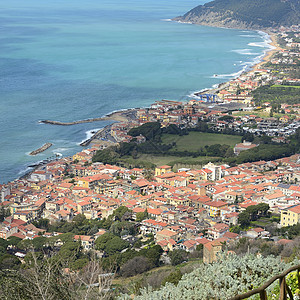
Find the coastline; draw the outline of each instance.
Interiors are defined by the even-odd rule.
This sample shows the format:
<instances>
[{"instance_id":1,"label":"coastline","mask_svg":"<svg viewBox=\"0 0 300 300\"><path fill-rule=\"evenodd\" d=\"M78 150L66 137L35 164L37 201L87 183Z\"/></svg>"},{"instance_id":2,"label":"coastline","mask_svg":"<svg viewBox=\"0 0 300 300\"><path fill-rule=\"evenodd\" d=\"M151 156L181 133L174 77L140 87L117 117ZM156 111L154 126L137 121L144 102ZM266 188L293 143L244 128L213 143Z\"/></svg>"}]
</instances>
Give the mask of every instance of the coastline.
<instances>
[{"instance_id":1,"label":"coastline","mask_svg":"<svg viewBox=\"0 0 300 300\"><path fill-rule=\"evenodd\" d=\"M70 122L64 122L47 120L39 121L41 123L53 125L64 126L69 126L84 123L89 123L101 121L127 122L133 119L129 114L136 112L138 108L131 108L127 109L122 109L117 111L113 111L102 117L76 121ZM248 72L252 70L256 70L260 68L263 64L269 60L275 52L281 50L278 45L276 41L276 34L273 33L263 32L268 37L263 39L266 41L270 41L268 44L273 47L264 51L266 52L264 54L257 57L261 57L260 62L255 63L251 66L247 66L240 70L234 78L235 79ZM88 139L82 141L79 145L84 147L89 145L92 141L108 134L112 125L110 124L98 130ZM219 84L215 88L215 85L210 88L203 89L197 92L193 92L191 96L195 97L205 91L209 91L211 93L217 93L218 91L227 87L232 79L232 78ZM23 178L28 176L37 169L38 169L48 163L37 162L32 164L33 167L24 174L18 177L17 179ZM68 156L64 157L67 158Z\"/></svg>"},{"instance_id":2,"label":"coastline","mask_svg":"<svg viewBox=\"0 0 300 300\"><path fill-rule=\"evenodd\" d=\"M266 49L262 55L256 57L256 59L259 58L259 61L257 62L254 61L253 65L249 66L245 66L242 70L238 71L236 76L233 76L233 78L218 84L217 85L216 87L212 86L211 88L206 88L199 91L193 92L190 97L194 97L199 98L199 94L200 95L207 92L213 93L217 93L221 90L227 88L230 83L231 80L236 79L243 75L243 74L247 74L248 72L255 71L260 69L262 65L269 61L272 56L277 52L282 50L279 46L277 42L277 38L275 33L259 30L255 30L259 33L262 33L264 37L264 41L268 43L270 49ZM177 21L176 22L184 23L186 22ZM187 22L185 23L192 24L194 23Z\"/></svg>"},{"instance_id":3,"label":"coastline","mask_svg":"<svg viewBox=\"0 0 300 300\"><path fill-rule=\"evenodd\" d=\"M115 111L113 111L104 116L104 117L85 120L81 120L72 122L68 122L72 124L64 125L63 122L53 121L54 123L44 123L48 124L61 126L69 126L82 123L101 121L105 121L124 122L129 122L132 118L132 114L134 114L138 108L130 108L128 109L122 109ZM46 159L41 161L37 161L27 166L25 171L22 175L18 176L15 180L19 180L25 178L29 176L35 171L46 166L50 162L63 158L69 158L70 156L62 156L58 158L58 157L51 159ZM98 130L89 138L80 142L79 145L82 147L86 147L96 139L100 139L108 135L110 131L112 124L109 124L104 127ZM63 123L63 124L56 124L54 122ZM110 141L113 143L115 142Z\"/></svg>"},{"instance_id":4,"label":"coastline","mask_svg":"<svg viewBox=\"0 0 300 300\"><path fill-rule=\"evenodd\" d=\"M270 41L269 45L273 47L269 49L271 50L267 50L265 54L262 58L260 62L253 66L253 70L257 70L264 64L269 61L272 56L277 52L282 50L279 46L277 42L277 38L275 33L271 33L265 32L264 33L268 34L269 37L271 41Z\"/></svg>"}]
</instances>

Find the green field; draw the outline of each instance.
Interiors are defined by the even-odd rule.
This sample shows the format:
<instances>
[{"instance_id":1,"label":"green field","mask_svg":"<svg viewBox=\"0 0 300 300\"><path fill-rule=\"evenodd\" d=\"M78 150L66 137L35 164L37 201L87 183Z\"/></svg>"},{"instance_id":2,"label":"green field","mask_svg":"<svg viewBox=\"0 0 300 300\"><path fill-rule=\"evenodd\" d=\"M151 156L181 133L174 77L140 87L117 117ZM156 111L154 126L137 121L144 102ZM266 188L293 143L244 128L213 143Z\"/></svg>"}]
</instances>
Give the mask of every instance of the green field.
<instances>
[{"instance_id":1,"label":"green field","mask_svg":"<svg viewBox=\"0 0 300 300\"><path fill-rule=\"evenodd\" d=\"M246 111L233 112L233 115L236 116L240 116L240 117L248 115L254 115L261 118L269 118L270 116L270 112L268 112L265 110L254 110L256 111L252 111L244 112ZM278 118L283 117L281 116L288 115L290 117L293 115L287 114L275 113L274 112L273 117Z\"/></svg>"},{"instance_id":2,"label":"green field","mask_svg":"<svg viewBox=\"0 0 300 300\"><path fill-rule=\"evenodd\" d=\"M169 144L175 142L176 144L173 150L182 151L186 150L189 151L196 151L205 146L209 146L215 144L225 144L234 147L236 144L241 142L241 136L229 135L211 133L195 132L189 132L189 135L179 136L178 135L164 134L162 137L162 142L165 144Z\"/></svg>"},{"instance_id":3,"label":"green field","mask_svg":"<svg viewBox=\"0 0 300 300\"><path fill-rule=\"evenodd\" d=\"M158 156L160 155L144 154L140 154L137 159L133 159L132 157L126 157L126 156L122 158L122 162L126 163L126 164L134 166L135 165L142 165L146 163L144 162L151 163L157 166L166 165L184 164L188 165L199 164L199 165L215 161L219 159L218 157L203 156L195 157L181 157L168 155L164 155Z\"/></svg>"},{"instance_id":4,"label":"green field","mask_svg":"<svg viewBox=\"0 0 300 300\"><path fill-rule=\"evenodd\" d=\"M292 88L300 88L300 86L296 86L284 85L273 85L270 87L274 88L272 87L277 88L285 88L283 87Z\"/></svg>"}]
</instances>

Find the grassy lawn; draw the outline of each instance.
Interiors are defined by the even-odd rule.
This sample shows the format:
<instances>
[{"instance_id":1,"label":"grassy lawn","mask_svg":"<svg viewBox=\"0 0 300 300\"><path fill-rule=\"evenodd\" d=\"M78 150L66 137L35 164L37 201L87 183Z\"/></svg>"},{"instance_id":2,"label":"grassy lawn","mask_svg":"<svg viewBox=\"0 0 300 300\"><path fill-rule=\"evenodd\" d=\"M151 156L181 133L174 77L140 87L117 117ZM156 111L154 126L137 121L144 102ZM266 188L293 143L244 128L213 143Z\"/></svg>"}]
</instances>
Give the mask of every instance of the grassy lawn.
<instances>
[{"instance_id":1,"label":"grassy lawn","mask_svg":"<svg viewBox=\"0 0 300 300\"><path fill-rule=\"evenodd\" d=\"M250 111L246 112L242 111L237 112L233 112L233 115L237 116L254 115L261 118L268 118L270 115L270 113L265 111L266 110L262 110L258 111L256 110L254 111Z\"/></svg>"},{"instance_id":2,"label":"grassy lawn","mask_svg":"<svg viewBox=\"0 0 300 300\"><path fill-rule=\"evenodd\" d=\"M300 88L300 86L296 86L282 85L273 85L272 88L274 87L275 88L280 88L284 87L291 88Z\"/></svg>"},{"instance_id":3,"label":"grassy lawn","mask_svg":"<svg viewBox=\"0 0 300 300\"><path fill-rule=\"evenodd\" d=\"M123 157L122 160L123 161L129 164L137 164L145 162L149 162L155 164L156 166L167 165L173 165L177 163L180 164L204 164L210 161L214 161L219 158L217 157L202 156L196 157L187 157L189 156L184 157L172 156L170 155L160 156L148 154L142 154L136 159L131 158L133 157Z\"/></svg>"},{"instance_id":4,"label":"grassy lawn","mask_svg":"<svg viewBox=\"0 0 300 300\"><path fill-rule=\"evenodd\" d=\"M256 111L252 111L244 112L243 111L237 112L233 112L233 115L237 116L254 115L261 118L269 118L270 116L270 112L266 112L265 110L254 110ZM290 117L293 115L287 114L275 113L274 112L273 117L278 118L283 117L281 116L288 115Z\"/></svg>"},{"instance_id":5,"label":"grassy lawn","mask_svg":"<svg viewBox=\"0 0 300 300\"><path fill-rule=\"evenodd\" d=\"M197 151L198 149L207 145L209 146L215 144L226 144L234 147L234 145L241 142L241 137L239 136L219 134L212 133L194 132L190 132L189 135L179 136L178 135L164 134L162 137L162 142L165 144L169 144L175 142L176 146L173 148L179 151L185 151L183 150L193 151Z\"/></svg>"},{"instance_id":6,"label":"grassy lawn","mask_svg":"<svg viewBox=\"0 0 300 300\"><path fill-rule=\"evenodd\" d=\"M254 226L260 226L264 227L270 225L272 225L275 220L271 218L261 218L255 221L251 221L251 225Z\"/></svg>"}]
</instances>

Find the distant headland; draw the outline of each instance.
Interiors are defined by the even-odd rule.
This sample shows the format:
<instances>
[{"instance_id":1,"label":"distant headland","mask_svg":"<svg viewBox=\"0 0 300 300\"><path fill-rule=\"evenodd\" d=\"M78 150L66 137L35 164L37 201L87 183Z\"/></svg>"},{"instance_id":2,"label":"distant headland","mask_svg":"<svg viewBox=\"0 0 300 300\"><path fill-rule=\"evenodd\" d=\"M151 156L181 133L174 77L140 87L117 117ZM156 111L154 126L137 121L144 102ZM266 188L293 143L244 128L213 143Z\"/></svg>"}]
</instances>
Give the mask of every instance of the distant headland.
<instances>
[{"instance_id":1,"label":"distant headland","mask_svg":"<svg viewBox=\"0 0 300 300\"><path fill-rule=\"evenodd\" d=\"M267 31L282 26L290 26L300 24L300 0L234 0L215 0L202 5L200 5L194 8L182 16L177 17L172 20L176 21L218 27L223 27L240 29L259 30Z\"/></svg>"}]
</instances>

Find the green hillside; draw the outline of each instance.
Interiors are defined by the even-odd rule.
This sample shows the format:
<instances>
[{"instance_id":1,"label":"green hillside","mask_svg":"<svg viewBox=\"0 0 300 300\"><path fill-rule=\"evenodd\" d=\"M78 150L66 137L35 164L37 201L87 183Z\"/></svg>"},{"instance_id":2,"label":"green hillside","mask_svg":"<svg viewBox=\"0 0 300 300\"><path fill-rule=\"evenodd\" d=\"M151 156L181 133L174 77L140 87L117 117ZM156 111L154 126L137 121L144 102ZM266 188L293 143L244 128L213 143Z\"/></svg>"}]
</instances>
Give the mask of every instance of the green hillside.
<instances>
[{"instance_id":1,"label":"green hillside","mask_svg":"<svg viewBox=\"0 0 300 300\"><path fill-rule=\"evenodd\" d=\"M273 28L281 26L288 26L295 25L300 23L300 0L216 0L196 7L188 12L183 16L175 18L174 20L179 21L197 23L197 24L215 26L223 26L232 28L251 29L260 29Z\"/></svg>"}]
</instances>

